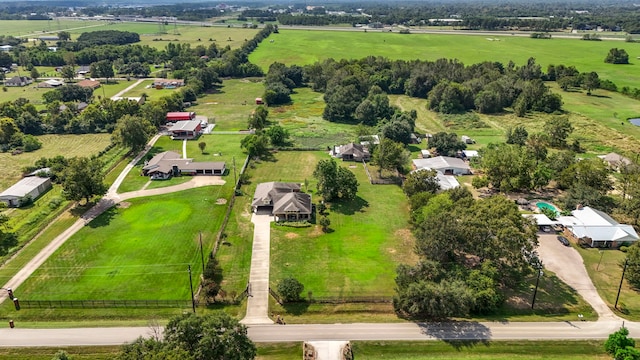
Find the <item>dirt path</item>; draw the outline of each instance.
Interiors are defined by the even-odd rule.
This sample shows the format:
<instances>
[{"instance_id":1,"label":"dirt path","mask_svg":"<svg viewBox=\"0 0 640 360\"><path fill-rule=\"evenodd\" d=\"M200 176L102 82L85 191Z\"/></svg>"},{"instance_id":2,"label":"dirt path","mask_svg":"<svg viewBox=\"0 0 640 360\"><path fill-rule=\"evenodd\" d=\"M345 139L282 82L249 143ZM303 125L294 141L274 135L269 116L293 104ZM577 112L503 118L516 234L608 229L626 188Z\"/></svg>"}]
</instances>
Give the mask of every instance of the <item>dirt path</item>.
<instances>
[{"instance_id":1,"label":"dirt path","mask_svg":"<svg viewBox=\"0 0 640 360\"><path fill-rule=\"evenodd\" d=\"M131 90L141 83L142 82L150 79L139 79L133 84L124 89L119 92L111 97L111 100L115 100L116 98L120 97L127 92Z\"/></svg>"}]
</instances>

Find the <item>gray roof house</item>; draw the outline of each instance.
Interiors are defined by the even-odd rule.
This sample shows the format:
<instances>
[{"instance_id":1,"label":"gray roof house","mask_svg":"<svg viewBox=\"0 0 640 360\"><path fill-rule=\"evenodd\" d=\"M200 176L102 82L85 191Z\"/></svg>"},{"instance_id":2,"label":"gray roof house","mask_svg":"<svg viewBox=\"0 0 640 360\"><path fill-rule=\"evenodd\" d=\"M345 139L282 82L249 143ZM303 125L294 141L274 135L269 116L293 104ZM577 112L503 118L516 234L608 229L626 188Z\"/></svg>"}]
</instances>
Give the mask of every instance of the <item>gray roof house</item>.
<instances>
[{"instance_id":1,"label":"gray roof house","mask_svg":"<svg viewBox=\"0 0 640 360\"><path fill-rule=\"evenodd\" d=\"M631 160L623 156L613 152L610 153L605 155L603 155L597 156L600 158L611 168L616 170L623 166L627 166L632 164Z\"/></svg>"},{"instance_id":2,"label":"gray roof house","mask_svg":"<svg viewBox=\"0 0 640 360\"><path fill-rule=\"evenodd\" d=\"M360 144L350 143L343 145L333 147L335 148L329 153L334 157L342 159L344 161L370 161L370 154L367 148Z\"/></svg>"},{"instance_id":3,"label":"gray roof house","mask_svg":"<svg viewBox=\"0 0 640 360\"><path fill-rule=\"evenodd\" d=\"M252 210L256 213L268 213L274 216L278 221L297 220L309 219L311 217L312 209L311 195L300 192L300 184L296 183L270 182L257 184L252 203Z\"/></svg>"},{"instance_id":4,"label":"gray roof house","mask_svg":"<svg viewBox=\"0 0 640 360\"><path fill-rule=\"evenodd\" d=\"M5 80L5 86L21 87L32 83L32 79L28 77L24 76L15 76L7 80Z\"/></svg>"},{"instance_id":5,"label":"gray roof house","mask_svg":"<svg viewBox=\"0 0 640 360\"><path fill-rule=\"evenodd\" d=\"M150 176L152 180L160 180L167 179L173 176L182 175L224 175L226 168L225 162L196 162L191 159L183 159L180 154L172 151L166 151L156 155L144 165L142 169L143 175Z\"/></svg>"},{"instance_id":6,"label":"gray roof house","mask_svg":"<svg viewBox=\"0 0 640 360\"><path fill-rule=\"evenodd\" d=\"M412 159L412 165L414 169L433 169L438 171L445 175L469 175L471 172L469 165L461 159L452 157L438 156L438 157L418 159Z\"/></svg>"},{"instance_id":7,"label":"gray roof house","mask_svg":"<svg viewBox=\"0 0 640 360\"><path fill-rule=\"evenodd\" d=\"M566 228L564 233L576 239L584 241L592 247L618 247L624 244L638 241L639 237L632 225L620 224L604 212L585 206L572 211L570 216L560 216L556 220Z\"/></svg>"},{"instance_id":8,"label":"gray roof house","mask_svg":"<svg viewBox=\"0 0 640 360\"><path fill-rule=\"evenodd\" d=\"M9 207L18 207L22 206L23 199L28 196L33 200L51 188L52 184L50 179L46 177L40 177L35 176L31 177L25 177L12 186L1 193L0 194L0 201L4 202Z\"/></svg>"}]
</instances>

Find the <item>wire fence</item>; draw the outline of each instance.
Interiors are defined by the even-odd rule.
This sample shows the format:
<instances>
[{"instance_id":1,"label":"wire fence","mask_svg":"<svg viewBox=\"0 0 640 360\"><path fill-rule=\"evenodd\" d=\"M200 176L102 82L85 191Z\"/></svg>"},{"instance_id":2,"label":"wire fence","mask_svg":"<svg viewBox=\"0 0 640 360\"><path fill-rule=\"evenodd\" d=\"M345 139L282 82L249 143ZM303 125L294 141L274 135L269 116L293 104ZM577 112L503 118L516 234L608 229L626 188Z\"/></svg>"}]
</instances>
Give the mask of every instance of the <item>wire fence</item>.
<instances>
[{"instance_id":1,"label":"wire fence","mask_svg":"<svg viewBox=\"0 0 640 360\"><path fill-rule=\"evenodd\" d=\"M76 309L115 308L185 308L193 306L191 300L20 300L20 307L32 309L50 309L55 308Z\"/></svg>"}]
</instances>

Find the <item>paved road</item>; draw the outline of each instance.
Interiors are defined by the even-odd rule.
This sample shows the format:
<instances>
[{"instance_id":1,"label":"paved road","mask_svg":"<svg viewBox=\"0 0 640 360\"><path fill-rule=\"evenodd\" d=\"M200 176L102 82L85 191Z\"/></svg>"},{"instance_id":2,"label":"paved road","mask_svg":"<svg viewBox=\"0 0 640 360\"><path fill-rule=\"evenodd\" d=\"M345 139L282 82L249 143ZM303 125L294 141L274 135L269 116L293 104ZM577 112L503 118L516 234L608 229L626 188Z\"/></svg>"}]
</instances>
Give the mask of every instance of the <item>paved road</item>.
<instances>
[{"instance_id":1,"label":"paved road","mask_svg":"<svg viewBox=\"0 0 640 360\"><path fill-rule=\"evenodd\" d=\"M622 326L623 322L610 320L594 322L567 322L533 323L497 322L409 323L374 324L369 323L349 324L264 325L249 325L249 337L255 342L347 341L370 340L475 340L479 341L500 340L557 340L604 339ZM135 340L139 336L149 337L153 334L150 327L52 329L21 329L19 323L16 328L0 328L0 347L70 346L107 345L118 345ZM631 337L640 337L640 323L623 323L630 330Z\"/></svg>"}]
</instances>

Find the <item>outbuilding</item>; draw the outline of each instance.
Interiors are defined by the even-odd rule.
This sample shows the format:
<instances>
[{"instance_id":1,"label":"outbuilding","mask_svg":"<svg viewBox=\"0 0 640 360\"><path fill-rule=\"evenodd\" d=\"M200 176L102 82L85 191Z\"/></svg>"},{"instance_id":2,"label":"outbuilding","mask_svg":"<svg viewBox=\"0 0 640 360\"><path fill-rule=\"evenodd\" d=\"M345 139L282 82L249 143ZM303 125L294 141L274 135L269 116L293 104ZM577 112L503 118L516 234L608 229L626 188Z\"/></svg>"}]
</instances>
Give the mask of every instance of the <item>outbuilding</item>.
<instances>
[{"instance_id":1,"label":"outbuilding","mask_svg":"<svg viewBox=\"0 0 640 360\"><path fill-rule=\"evenodd\" d=\"M166 115L166 121L168 122L185 121L194 120L196 116L195 112L168 112Z\"/></svg>"},{"instance_id":2,"label":"outbuilding","mask_svg":"<svg viewBox=\"0 0 640 360\"><path fill-rule=\"evenodd\" d=\"M34 177L27 177L22 179L12 186L1 193L0 194L0 201L4 202L9 207L20 207L27 198L34 200L52 187L51 180L45 177L32 176Z\"/></svg>"}]
</instances>

